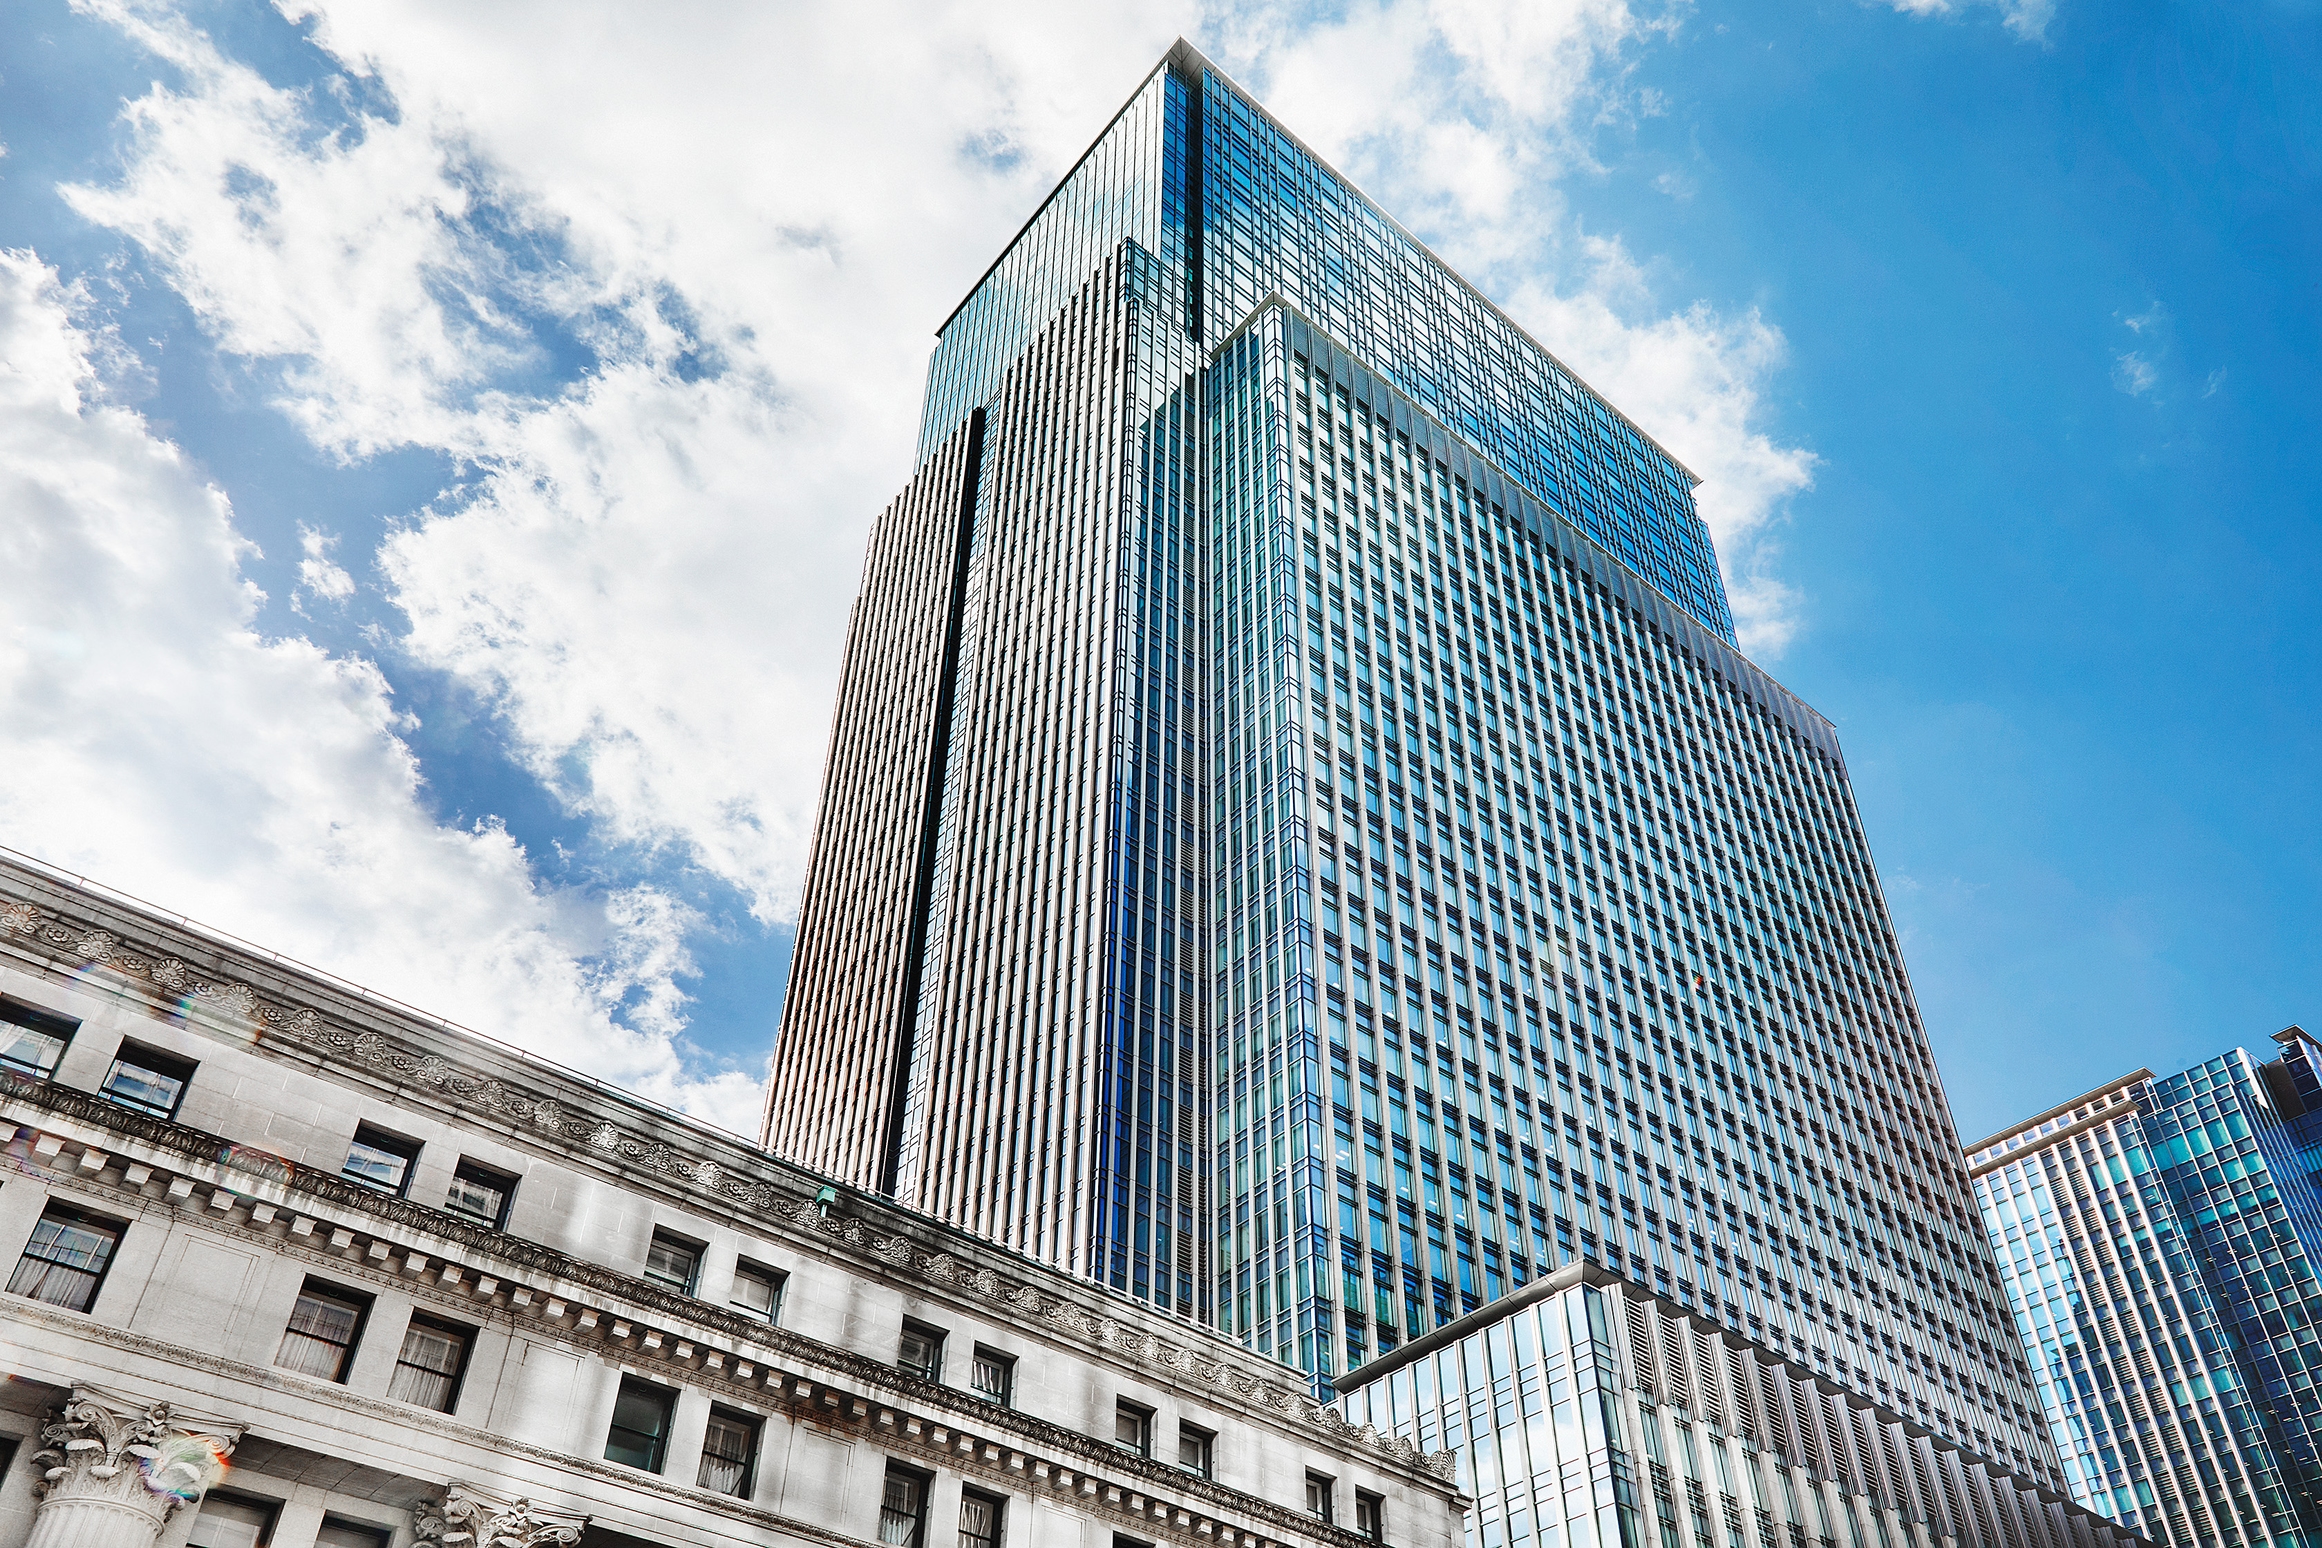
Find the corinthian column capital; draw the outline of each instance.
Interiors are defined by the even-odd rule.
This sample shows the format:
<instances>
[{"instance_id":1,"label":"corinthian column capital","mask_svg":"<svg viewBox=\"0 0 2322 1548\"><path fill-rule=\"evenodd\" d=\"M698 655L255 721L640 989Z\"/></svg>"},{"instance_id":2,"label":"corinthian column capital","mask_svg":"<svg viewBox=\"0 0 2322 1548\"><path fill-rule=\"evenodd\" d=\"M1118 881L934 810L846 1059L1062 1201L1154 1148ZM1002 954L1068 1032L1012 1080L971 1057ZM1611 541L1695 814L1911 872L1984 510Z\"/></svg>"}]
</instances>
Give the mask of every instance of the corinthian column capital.
<instances>
[{"instance_id":1,"label":"corinthian column capital","mask_svg":"<svg viewBox=\"0 0 2322 1548\"><path fill-rule=\"evenodd\" d=\"M457 1480L448 1485L442 1497L413 1507L417 1537L424 1548L568 1548L582 1536L588 1517L536 1508L527 1498L504 1499Z\"/></svg>"},{"instance_id":2,"label":"corinthian column capital","mask_svg":"<svg viewBox=\"0 0 2322 1548\"><path fill-rule=\"evenodd\" d=\"M185 1503L198 1502L224 1470L224 1460L241 1437L243 1425L191 1414L167 1402L140 1402L92 1386L78 1385L40 1431L43 1447L33 1458L43 1473L34 1486L41 1502L28 1548L150 1548L163 1524Z\"/></svg>"},{"instance_id":3,"label":"corinthian column capital","mask_svg":"<svg viewBox=\"0 0 2322 1548\"><path fill-rule=\"evenodd\" d=\"M41 1431L44 1448L34 1458L45 1470L35 1487L45 1501L66 1494L90 1493L132 1499L145 1494L161 1504L161 1521L180 1504L199 1499L219 1475L245 1427L184 1412L168 1402L140 1402L91 1386L78 1384Z\"/></svg>"}]
</instances>

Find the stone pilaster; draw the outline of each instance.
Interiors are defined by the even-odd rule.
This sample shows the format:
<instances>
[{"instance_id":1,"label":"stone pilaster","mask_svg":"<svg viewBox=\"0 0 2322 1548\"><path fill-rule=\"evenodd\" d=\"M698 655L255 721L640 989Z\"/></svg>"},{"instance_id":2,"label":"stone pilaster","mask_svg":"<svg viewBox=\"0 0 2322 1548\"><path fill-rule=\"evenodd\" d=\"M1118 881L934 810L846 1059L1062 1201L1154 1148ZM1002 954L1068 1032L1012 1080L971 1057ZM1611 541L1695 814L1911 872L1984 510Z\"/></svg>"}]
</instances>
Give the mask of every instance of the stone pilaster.
<instances>
[{"instance_id":1,"label":"stone pilaster","mask_svg":"<svg viewBox=\"0 0 2322 1548\"><path fill-rule=\"evenodd\" d=\"M182 1505L198 1502L224 1470L223 1461L240 1438L243 1426L186 1415L166 1402L142 1403L86 1385L77 1386L42 1429L43 1448L33 1460L45 1470L35 1487L41 1499L26 1548L152 1548L163 1526Z\"/></svg>"},{"instance_id":2,"label":"stone pilaster","mask_svg":"<svg viewBox=\"0 0 2322 1548\"><path fill-rule=\"evenodd\" d=\"M438 1500L421 1502L413 1511L420 1548L568 1548L580 1538L590 1518L536 1508L528 1499L504 1499L455 1480Z\"/></svg>"}]
</instances>

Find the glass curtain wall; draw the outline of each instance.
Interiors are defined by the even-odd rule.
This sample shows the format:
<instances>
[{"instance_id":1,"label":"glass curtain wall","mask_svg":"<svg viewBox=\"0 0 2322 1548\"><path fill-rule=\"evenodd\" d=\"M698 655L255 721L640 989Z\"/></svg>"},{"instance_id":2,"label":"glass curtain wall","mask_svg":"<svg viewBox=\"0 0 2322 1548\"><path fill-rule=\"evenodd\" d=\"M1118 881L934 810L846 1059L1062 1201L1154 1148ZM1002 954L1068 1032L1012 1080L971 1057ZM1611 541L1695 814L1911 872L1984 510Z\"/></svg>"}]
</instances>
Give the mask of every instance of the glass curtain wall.
<instances>
[{"instance_id":1,"label":"glass curtain wall","mask_svg":"<svg viewBox=\"0 0 2322 1548\"><path fill-rule=\"evenodd\" d=\"M1141 88L940 333L922 433L934 456L981 424L960 592L926 597L960 636L931 780L941 796L924 913L875 842L817 838L816 886L925 920L895 1170L904 1201L1227 1331L1333 1389L1382 1359L1586 1259L2035 1480L2056 1462L2018 1350L2000 1336L1999 1289L1831 726L1739 654L1685 471L1183 45ZM794 1034L853 1025L876 997L831 939L810 962L804 927L775 1081L805 1129L869 1132L844 1058ZM848 806L871 835L919 818L876 789ZM921 692L862 670L842 705Z\"/></svg>"},{"instance_id":2,"label":"glass curtain wall","mask_svg":"<svg viewBox=\"0 0 2322 1548\"><path fill-rule=\"evenodd\" d=\"M1978 1334L1993 1304L1962 1175L1936 1159L1949 1134L1828 725L1537 505L1512 511L1522 492L1306 320L1276 306L1220 350L1210 376L1216 780L1219 1306L1231 1330L1327 1379L1581 1255L1618 1269L1945 1427L2043 1462L2046 1441L2011 1353ZM1872 1230L1912 1244L1901 1273L1874 1255Z\"/></svg>"},{"instance_id":3,"label":"glass curtain wall","mask_svg":"<svg viewBox=\"0 0 2322 1548\"><path fill-rule=\"evenodd\" d=\"M1194 525L1200 465L1195 360L1185 330L1182 273L1134 242L1124 242L1007 370L993 393L961 609L960 646L918 1022L936 1041L913 1068L902 1129L902 1195L1174 1311L1206 1318L1204 1138L1196 1090L1204 1060L1198 953L1204 922L1203 560ZM963 1159L962 1132L993 1136Z\"/></svg>"},{"instance_id":4,"label":"glass curtain wall","mask_svg":"<svg viewBox=\"0 0 2322 1548\"><path fill-rule=\"evenodd\" d=\"M1210 341L1224 338L1270 298L1278 295L1359 356L1403 394L1490 458L1582 532L1617 556L1729 643L1733 622L1709 535L1693 506L1691 474L1227 80L1204 64L1202 82L1201 270Z\"/></svg>"}]
</instances>

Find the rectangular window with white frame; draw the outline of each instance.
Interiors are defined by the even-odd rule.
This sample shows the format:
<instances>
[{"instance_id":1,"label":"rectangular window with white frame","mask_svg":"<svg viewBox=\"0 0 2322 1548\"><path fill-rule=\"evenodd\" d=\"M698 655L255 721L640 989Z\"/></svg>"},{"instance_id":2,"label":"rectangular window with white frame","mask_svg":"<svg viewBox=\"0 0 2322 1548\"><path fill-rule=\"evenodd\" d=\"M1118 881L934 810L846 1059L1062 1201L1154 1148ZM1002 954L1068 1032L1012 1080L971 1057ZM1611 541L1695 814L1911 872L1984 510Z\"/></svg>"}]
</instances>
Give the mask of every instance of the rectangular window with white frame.
<instances>
[{"instance_id":1,"label":"rectangular window with white frame","mask_svg":"<svg viewBox=\"0 0 2322 1548\"><path fill-rule=\"evenodd\" d=\"M92 1307L125 1231L124 1223L53 1201L43 1212L6 1287L8 1292L72 1311L87 1312Z\"/></svg>"},{"instance_id":2,"label":"rectangular window with white frame","mask_svg":"<svg viewBox=\"0 0 2322 1548\"><path fill-rule=\"evenodd\" d=\"M942 1331L923 1324L907 1320L903 1325L898 1340L897 1367L905 1372L932 1382L941 1382L945 1336Z\"/></svg>"},{"instance_id":3,"label":"rectangular window with white frame","mask_svg":"<svg viewBox=\"0 0 2322 1548\"><path fill-rule=\"evenodd\" d=\"M647 1280L680 1295L695 1295L704 1249L703 1245L666 1230L656 1229L651 1237L644 1276Z\"/></svg>"},{"instance_id":4,"label":"rectangular window with white frame","mask_svg":"<svg viewBox=\"0 0 2322 1548\"><path fill-rule=\"evenodd\" d=\"M119 1047L98 1094L122 1107L164 1119L174 1119L197 1067L195 1062L125 1040Z\"/></svg>"},{"instance_id":5,"label":"rectangular window with white frame","mask_svg":"<svg viewBox=\"0 0 2322 1548\"><path fill-rule=\"evenodd\" d=\"M343 1176L381 1192L400 1197L405 1193L421 1147L420 1142L368 1124L359 1125L342 1167Z\"/></svg>"},{"instance_id":6,"label":"rectangular window with white frame","mask_svg":"<svg viewBox=\"0 0 2322 1548\"><path fill-rule=\"evenodd\" d=\"M204 1498L186 1538L189 1548L267 1548L281 1504L277 1501L242 1493L212 1489Z\"/></svg>"},{"instance_id":7,"label":"rectangular window with white frame","mask_svg":"<svg viewBox=\"0 0 2322 1548\"><path fill-rule=\"evenodd\" d=\"M1151 1456L1153 1414L1151 1410L1126 1400L1117 1400L1114 1444L1120 1449L1141 1456Z\"/></svg>"},{"instance_id":8,"label":"rectangular window with white frame","mask_svg":"<svg viewBox=\"0 0 2322 1548\"><path fill-rule=\"evenodd\" d=\"M676 1393L635 1377L623 1377L618 1390L604 1455L606 1460L657 1474L664 1470Z\"/></svg>"},{"instance_id":9,"label":"rectangular window with white frame","mask_svg":"<svg viewBox=\"0 0 2322 1548\"><path fill-rule=\"evenodd\" d=\"M316 1536L316 1548L389 1548L393 1530L385 1526L326 1515Z\"/></svg>"},{"instance_id":10,"label":"rectangular window with white frame","mask_svg":"<svg viewBox=\"0 0 2322 1548\"><path fill-rule=\"evenodd\" d=\"M1012 1404L1015 1357L979 1344L974 1347L971 1386L975 1396L1003 1407Z\"/></svg>"},{"instance_id":11,"label":"rectangular window with white frame","mask_svg":"<svg viewBox=\"0 0 2322 1548\"><path fill-rule=\"evenodd\" d=\"M516 1184L515 1177L463 1156L455 1170L445 1205L447 1211L496 1230L504 1229Z\"/></svg>"},{"instance_id":12,"label":"rectangular window with white frame","mask_svg":"<svg viewBox=\"0 0 2322 1548\"><path fill-rule=\"evenodd\" d=\"M755 1320L771 1324L779 1323L783 1291L788 1277L782 1272L745 1259L737 1263L729 1299L732 1308Z\"/></svg>"},{"instance_id":13,"label":"rectangular window with white frame","mask_svg":"<svg viewBox=\"0 0 2322 1548\"><path fill-rule=\"evenodd\" d=\"M723 1407L713 1407L707 1426L697 1480L698 1486L716 1493L746 1500L752 1495L761 1427L756 1417Z\"/></svg>"}]
</instances>

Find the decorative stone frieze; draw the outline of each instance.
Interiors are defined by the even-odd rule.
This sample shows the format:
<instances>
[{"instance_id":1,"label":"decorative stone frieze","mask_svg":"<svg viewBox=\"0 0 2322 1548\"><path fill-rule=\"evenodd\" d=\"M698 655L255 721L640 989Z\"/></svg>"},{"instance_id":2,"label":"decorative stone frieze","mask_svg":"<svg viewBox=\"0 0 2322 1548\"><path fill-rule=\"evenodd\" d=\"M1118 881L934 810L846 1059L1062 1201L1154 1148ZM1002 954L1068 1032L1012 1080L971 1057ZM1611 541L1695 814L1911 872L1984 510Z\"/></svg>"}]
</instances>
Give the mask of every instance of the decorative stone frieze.
<instances>
[{"instance_id":1,"label":"decorative stone frieze","mask_svg":"<svg viewBox=\"0 0 2322 1548\"><path fill-rule=\"evenodd\" d=\"M224 1471L224 1461L240 1438L242 1425L189 1416L166 1402L140 1403L85 1385L77 1387L40 1431L43 1447L32 1459L43 1470L34 1487L41 1500L27 1548L151 1548L164 1525L182 1505L198 1502Z\"/></svg>"},{"instance_id":2,"label":"decorative stone frieze","mask_svg":"<svg viewBox=\"0 0 2322 1548\"><path fill-rule=\"evenodd\" d=\"M439 1499L421 1502L413 1511L417 1540L430 1548L560 1548L578 1542L590 1518L537 1508L527 1499L504 1499L455 1480Z\"/></svg>"}]
</instances>

